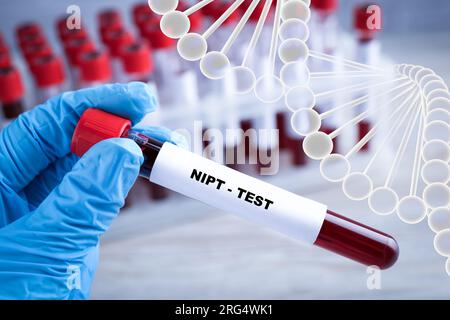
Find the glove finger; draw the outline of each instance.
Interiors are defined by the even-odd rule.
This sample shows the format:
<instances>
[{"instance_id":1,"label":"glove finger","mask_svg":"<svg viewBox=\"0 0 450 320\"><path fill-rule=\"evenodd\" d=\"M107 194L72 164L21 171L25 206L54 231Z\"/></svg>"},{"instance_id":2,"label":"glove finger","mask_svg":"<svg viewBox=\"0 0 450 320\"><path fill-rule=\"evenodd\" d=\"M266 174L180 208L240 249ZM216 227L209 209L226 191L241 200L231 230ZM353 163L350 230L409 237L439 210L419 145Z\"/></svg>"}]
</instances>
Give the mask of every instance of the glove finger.
<instances>
[{"instance_id":1,"label":"glove finger","mask_svg":"<svg viewBox=\"0 0 450 320\"><path fill-rule=\"evenodd\" d=\"M94 107L128 118L134 123L140 122L144 115L154 110L156 106L156 100L148 86L142 83L135 82L124 85L119 84L100 86L95 88L65 93L52 99L28 112L23 114L0 133L0 170L8 183L14 190L19 191L27 185L39 173L57 159L67 155L70 151L70 144L74 129L81 115L87 108Z\"/></svg>"},{"instance_id":2,"label":"glove finger","mask_svg":"<svg viewBox=\"0 0 450 320\"><path fill-rule=\"evenodd\" d=\"M41 230L43 236L37 241L42 241L44 246L56 253L78 252L96 246L99 238L108 228L113 219L124 204L124 200L139 174L140 167L143 161L143 156L141 150L131 139L110 139L101 142L92 147L74 166L72 170L64 176L63 180L28 218L27 225L33 227L32 237Z\"/></svg>"},{"instance_id":3,"label":"glove finger","mask_svg":"<svg viewBox=\"0 0 450 320\"><path fill-rule=\"evenodd\" d=\"M45 200L55 187L60 184L66 173L70 172L75 164L79 159L79 157L73 154L68 154L68 155L57 160L51 164L37 176L23 189L23 192L26 197L30 211L34 210L39 206L41 202Z\"/></svg>"},{"instance_id":4,"label":"glove finger","mask_svg":"<svg viewBox=\"0 0 450 320\"><path fill-rule=\"evenodd\" d=\"M24 215L29 212L28 202L23 194L19 194L12 190L10 186L0 176L0 229L8 225L16 220L20 218Z\"/></svg>"}]
</instances>

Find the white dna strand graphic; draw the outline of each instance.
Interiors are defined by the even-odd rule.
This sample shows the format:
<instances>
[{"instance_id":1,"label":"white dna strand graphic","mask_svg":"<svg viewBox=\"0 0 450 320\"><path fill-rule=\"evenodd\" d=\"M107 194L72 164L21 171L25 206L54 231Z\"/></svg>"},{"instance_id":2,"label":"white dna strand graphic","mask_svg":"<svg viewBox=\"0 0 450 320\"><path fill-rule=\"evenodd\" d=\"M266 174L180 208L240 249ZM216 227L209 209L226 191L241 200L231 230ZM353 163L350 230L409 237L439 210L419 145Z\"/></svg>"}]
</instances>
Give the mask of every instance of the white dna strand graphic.
<instances>
[{"instance_id":1,"label":"white dna strand graphic","mask_svg":"<svg viewBox=\"0 0 450 320\"><path fill-rule=\"evenodd\" d=\"M420 66L401 64L387 69L308 49L307 43L310 33L308 25L311 15L310 0L277 0L272 20L268 16L276 1L269 0L238 0L227 2L228 7L216 21L212 21L202 34L189 32L190 24L189 16L216 0L200 0L184 11L178 11L179 0L149 0L149 6L156 13L162 16L160 24L162 32L167 36L178 40L177 48L181 57L188 61L198 61L201 73L209 79L217 80L232 75L236 80L236 94L248 94L252 92L262 103L270 104L282 100L290 112L292 129L303 138L303 149L307 156L320 162L320 170L323 177L331 182L340 183L346 196L355 201L365 200L373 212L380 215L396 214L404 223L415 224L427 219L431 229L435 234L434 245L437 252L444 257L450 257L450 191L448 184L450 180L450 94L444 80L430 69ZM238 23L228 34L221 48L208 48L208 41L244 2L248 2ZM335 142L349 130L371 119L374 123L361 138L344 151L334 152ZM251 16L256 13L260 15L246 39L245 51L237 55L230 53L233 46L237 44ZM270 45L266 49L266 66L254 65L252 57L261 54L260 38L270 22ZM364 167L353 168L351 160L374 140L379 141ZM399 168L411 163L410 177L404 177L411 181L409 190L403 190L396 185ZM386 177L374 176L373 170L386 153L393 153L389 163L382 162ZM315 62L336 66L329 72L313 72L307 67ZM343 115L347 115L346 120L336 125L328 132L321 131L321 126ZM314 108L337 96L335 104L326 108ZM446 271L450 276L450 258L446 261ZM256 11L259 4L264 4L261 11Z\"/></svg>"}]
</instances>

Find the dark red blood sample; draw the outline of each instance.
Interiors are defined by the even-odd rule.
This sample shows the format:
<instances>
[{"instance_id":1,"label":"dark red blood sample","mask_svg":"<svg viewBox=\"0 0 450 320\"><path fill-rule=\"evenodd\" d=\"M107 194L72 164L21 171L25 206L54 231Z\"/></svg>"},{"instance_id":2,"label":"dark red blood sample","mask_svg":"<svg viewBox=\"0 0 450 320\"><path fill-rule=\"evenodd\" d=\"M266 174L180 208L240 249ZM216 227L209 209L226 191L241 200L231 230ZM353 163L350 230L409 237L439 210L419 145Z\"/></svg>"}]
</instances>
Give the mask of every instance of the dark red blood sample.
<instances>
[{"instance_id":1,"label":"dark red blood sample","mask_svg":"<svg viewBox=\"0 0 450 320\"><path fill-rule=\"evenodd\" d=\"M248 120L243 120L240 122L240 126L242 130L244 133L244 137L242 143L244 144L245 156L248 158L250 154L250 149L251 149L249 136L245 134L247 131L252 129L253 127L253 125L251 119L246 119Z\"/></svg>"},{"instance_id":2,"label":"dark red blood sample","mask_svg":"<svg viewBox=\"0 0 450 320\"><path fill-rule=\"evenodd\" d=\"M368 133L372 128L372 124L370 122L366 121L363 121L358 124L358 136L359 140L357 141L361 141ZM368 151L370 148L370 142L367 142L361 149L362 152Z\"/></svg>"},{"instance_id":3,"label":"dark red blood sample","mask_svg":"<svg viewBox=\"0 0 450 320\"><path fill-rule=\"evenodd\" d=\"M279 144L280 150L284 150L288 148L289 145L288 141L288 137L286 127L286 119L285 112L278 112L276 115L276 124L277 128L279 131Z\"/></svg>"},{"instance_id":4,"label":"dark red blood sample","mask_svg":"<svg viewBox=\"0 0 450 320\"><path fill-rule=\"evenodd\" d=\"M382 269L387 269L395 263L399 255L399 248L397 242L390 236L374 229L330 211L328 211L318 237L314 244L327 250L331 251L368 266L376 266Z\"/></svg>"},{"instance_id":5,"label":"dark red blood sample","mask_svg":"<svg viewBox=\"0 0 450 320\"><path fill-rule=\"evenodd\" d=\"M299 136L298 138L294 138L290 137L287 138L287 143L291 156L291 164L296 167L306 165L308 161L308 159L303 149L303 138Z\"/></svg>"},{"instance_id":6,"label":"dark red blood sample","mask_svg":"<svg viewBox=\"0 0 450 320\"><path fill-rule=\"evenodd\" d=\"M336 128L325 124L324 123L320 129L322 132L329 135L330 134L336 130ZM339 137L337 137L333 139L333 147L332 152L333 154L338 153L339 148L338 141Z\"/></svg>"}]
</instances>

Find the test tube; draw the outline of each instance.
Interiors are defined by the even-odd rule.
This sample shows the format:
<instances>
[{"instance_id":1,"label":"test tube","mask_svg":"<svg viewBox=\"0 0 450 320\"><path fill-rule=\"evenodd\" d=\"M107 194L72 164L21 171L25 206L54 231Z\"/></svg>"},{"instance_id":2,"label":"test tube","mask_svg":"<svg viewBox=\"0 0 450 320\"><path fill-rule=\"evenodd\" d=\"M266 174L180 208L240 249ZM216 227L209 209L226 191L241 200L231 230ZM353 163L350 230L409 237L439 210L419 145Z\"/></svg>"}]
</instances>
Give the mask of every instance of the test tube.
<instances>
[{"instance_id":1,"label":"test tube","mask_svg":"<svg viewBox=\"0 0 450 320\"><path fill-rule=\"evenodd\" d=\"M184 71L182 68L181 60L178 56L176 49L176 44L175 40L168 37L163 34L158 25L153 22L149 22L143 29L143 38L148 41L152 49L153 57L155 68L155 79L158 90L161 105L168 106L173 103L173 99L177 97L172 93L180 89L172 86L174 80L181 76Z\"/></svg>"},{"instance_id":2,"label":"test tube","mask_svg":"<svg viewBox=\"0 0 450 320\"><path fill-rule=\"evenodd\" d=\"M368 28L368 20L370 16L367 9L369 5L359 5L354 8L354 19L353 23L357 38L356 53L356 61L363 64L372 65L377 65L379 61L381 45L375 38L376 34L379 30ZM370 118L367 118L357 124L357 142L364 138L372 128L372 122ZM369 100L369 101L357 107L356 111L358 115L372 108L373 100ZM367 142L359 151L366 152L370 150L370 142Z\"/></svg>"},{"instance_id":3,"label":"test tube","mask_svg":"<svg viewBox=\"0 0 450 320\"><path fill-rule=\"evenodd\" d=\"M339 0L312 0L311 3L312 12L310 24L311 31L311 35L309 39L310 46L313 50L331 55L335 55L337 52L339 26L336 12L339 4ZM339 71L340 66L336 63L331 64L314 58L311 63L310 67L313 72L335 72ZM341 117L337 115L333 115L323 120L321 130L327 134L329 134L338 128L341 121ZM339 104L339 99L338 95L334 95L331 99L316 106L319 112L326 112ZM333 153L337 153L339 149L339 136L333 140Z\"/></svg>"},{"instance_id":4,"label":"test tube","mask_svg":"<svg viewBox=\"0 0 450 320\"><path fill-rule=\"evenodd\" d=\"M74 88L79 81L80 73L80 60L83 54L93 51L95 47L94 43L90 39L86 37L81 36L71 39L67 39L64 45L64 49L69 67L70 82Z\"/></svg>"},{"instance_id":5,"label":"test tube","mask_svg":"<svg viewBox=\"0 0 450 320\"><path fill-rule=\"evenodd\" d=\"M57 95L64 91L65 87L64 88L65 77L63 64L61 59L53 55L49 55L34 59L32 68L34 76L36 87L36 104L39 104L47 100L52 97Z\"/></svg>"},{"instance_id":6,"label":"test tube","mask_svg":"<svg viewBox=\"0 0 450 320\"><path fill-rule=\"evenodd\" d=\"M391 236L341 216L329 210L326 205L314 201L289 192L194 154L169 142L163 143L132 129L130 121L97 109L88 109L81 117L73 135L71 150L80 157L98 142L110 138L130 138L140 146L145 158L139 175L152 182L222 210L233 213L250 221L272 229L306 244L318 246L368 266L377 266L381 269L390 268L396 261L400 252L397 243Z\"/></svg>"},{"instance_id":7,"label":"test tube","mask_svg":"<svg viewBox=\"0 0 450 320\"><path fill-rule=\"evenodd\" d=\"M21 76L18 70L13 66L9 66L4 68L0 68L0 101L4 117L8 120L14 119L18 117L21 113L25 111L24 98L25 91Z\"/></svg>"},{"instance_id":8,"label":"test tube","mask_svg":"<svg viewBox=\"0 0 450 320\"><path fill-rule=\"evenodd\" d=\"M84 88L91 87L107 83L111 81L112 75L109 57L106 52L97 50L92 50L94 51L87 52L81 55L79 64L80 72L80 76L76 88Z\"/></svg>"},{"instance_id":9,"label":"test tube","mask_svg":"<svg viewBox=\"0 0 450 320\"><path fill-rule=\"evenodd\" d=\"M131 33L123 29L117 29L115 30L111 30L106 33L105 38L105 43L109 51L110 58L113 76L113 81L118 81L122 72L121 68L121 64L122 64L120 55L122 47L128 44L132 44L134 40Z\"/></svg>"}]
</instances>

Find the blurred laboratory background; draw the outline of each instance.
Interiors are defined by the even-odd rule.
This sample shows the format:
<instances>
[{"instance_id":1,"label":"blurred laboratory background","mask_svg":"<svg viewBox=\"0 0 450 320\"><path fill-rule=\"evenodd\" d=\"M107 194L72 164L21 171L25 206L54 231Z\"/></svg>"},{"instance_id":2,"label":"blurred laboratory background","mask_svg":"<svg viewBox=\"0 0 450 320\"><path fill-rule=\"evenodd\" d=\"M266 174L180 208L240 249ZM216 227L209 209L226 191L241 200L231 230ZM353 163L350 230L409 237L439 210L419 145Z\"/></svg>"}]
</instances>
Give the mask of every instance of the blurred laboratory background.
<instances>
[{"instance_id":1,"label":"blurred laboratory background","mask_svg":"<svg viewBox=\"0 0 450 320\"><path fill-rule=\"evenodd\" d=\"M279 234L168 191L145 181L137 182L119 216L101 242L100 261L92 292L92 299L438 299L450 299L450 275L446 271L446 259L436 252L433 245L435 233L430 229L427 216L418 224L405 224L396 214L378 215L372 212L366 201L352 201L344 194L341 183L331 183L321 176L318 161L310 160L301 150L302 138L290 129L290 114L282 102L265 105L251 95L237 96L231 93L226 81L210 81L199 72L198 62L186 62L178 56L175 41L164 36L159 29L159 18L150 11L146 1L128 0L16 0L0 2L0 85L0 97L3 113L2 125L6 125L22 112L61 92L111 82L145 81L158 93L161 111L145 120L146 124L162 125L191 134L198 133L193 126L195 120L202 120L201 134L215 128L222 132L229 128L252 129L277 128L280 134L255 145L241 137L220 147L225 151L246 144L246 157L254 159L254 163L230 164L216 153L207 155L212 159L291 191L324 203L331 209L394 236L398 241L401 253L397 264L381 273L318 248L304 246ZM450 77L450 2L446 0L381 0L372 2L353 0L312 0L310 48L383 67L399 63L422 65L432 69L449 84ZM382 30L373 34L355 28L355 10L372 3L381 6L383 18ZM225 11L223 0L215 0L211 6L191 16L191 32L202 32ZM339 137L334 151L353 145L367 133L373 125L369 120ZM229 17L208 44L217 48L239 21L243 11ZM369 161L380 141L375 140L361 149L355 157L355 166L360 167ZM67 8L75 5L81 10L81 29L67 30ZM405 161L399 168L396 182L399 189L408 189L411 169ZM230 59L240 61L250 34L244 28L244 40L238 41ZM383 173L392 160L387 153L372 173L376 182L377 170ZM258 49L262 51L269 45L271 26L268 22ZM320 130L330 133L340 126L331 119ZM365 61L357 51L366 46L371 50L370 61ZM272 157L270 165L258 156L261 150ZM251 62L257 66L266 64L264 55ZM310 65L313 71L331 71L320 65ZM330 106L320 105L317 110L329 110ZM319 34L326 34L318 45ZM249 25L258 21L251 16ZM185 7L197 1L186 1ZM244 0L247 8L252 0ZM379 100L370 102L376 107Z\"/></svg>"}]
</instances>

